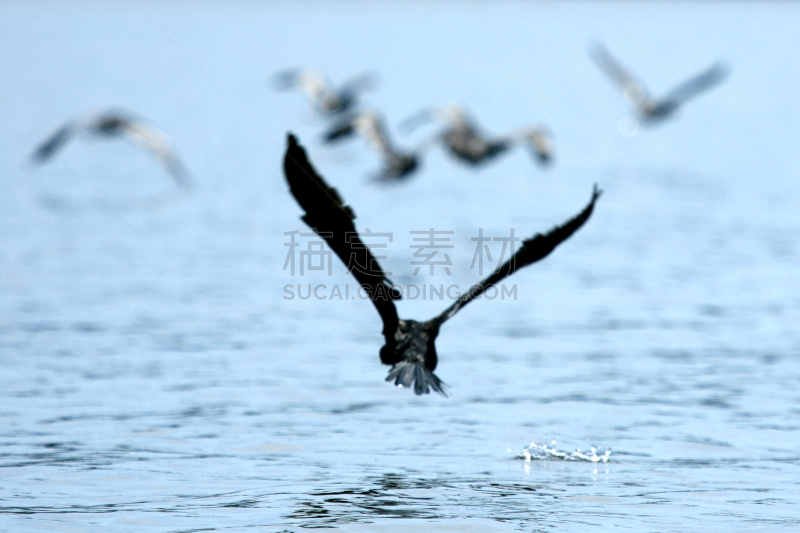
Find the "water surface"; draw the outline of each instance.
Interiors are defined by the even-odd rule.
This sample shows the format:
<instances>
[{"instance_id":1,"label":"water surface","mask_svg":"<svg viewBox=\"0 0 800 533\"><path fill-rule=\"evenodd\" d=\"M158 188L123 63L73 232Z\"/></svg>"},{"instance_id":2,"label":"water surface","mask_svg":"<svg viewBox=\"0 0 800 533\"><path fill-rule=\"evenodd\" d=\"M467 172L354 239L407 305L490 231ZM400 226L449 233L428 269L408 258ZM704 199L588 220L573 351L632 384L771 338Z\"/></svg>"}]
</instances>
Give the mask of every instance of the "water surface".
<instances>
[{"instance_id":1,"label":"water surface","mask_svg":"<svg viewBox=\"0 0 800 533\"><path fill-rule=\"evenodd\" d=\"M797 531L800 302L796 288L800 220L797 98L800 8L788 3L431 3L213 2L190 3L4 3L1 8L0 147L0 254L0 531L297 531L311 527L350 531L596 531ZM606 190L591 221L548 259L515 275L518 299L474 302L442 329L437 374L449 385L449 397L419 397L384 383L379 318L368 301L283 299L285 284L355 285L341 265L300 277L284 270L287 231L307 230L281 176L280 155L289 129L298 133L318 168L356 210L360 227L393 234L384 262L397 282L469 285L480 278L470 265L477 227L489 235L533 235L567 219L583 207L595 182ZM490 132L504 132L542 120L555 134L558 150L554 168L541 171L523 151L478 170L464 168L434 150L413 182L385 190L368 180L379 164L360 143L328 150L317 139L324 126L299 94L271 92L267 75L294 65L323 68L337 81L368 68L381 74L381 87L366 98L392 125L426 105L464 101ZM194 190L180 196L160 167L124 143L83 140L66 147L62 159L36 169L25 160L36 143L64 120L99 107L121 106L147 117L170 134L196 179ZM616 129L626 104L589 61L585 47L596 39L606 42L659 94L721 57L734 67L727 83L692 102L671 123L626 137ZM410 230L453 230L452 274L412 275ZM611 451L608 462L565 460L552 454L525 460L522 450L534 441L562 451ZM400 301L400 316L426 319L447 306L447 299ZM424 135L396 139L410 147Z\"/></svg>"}]
</instances>

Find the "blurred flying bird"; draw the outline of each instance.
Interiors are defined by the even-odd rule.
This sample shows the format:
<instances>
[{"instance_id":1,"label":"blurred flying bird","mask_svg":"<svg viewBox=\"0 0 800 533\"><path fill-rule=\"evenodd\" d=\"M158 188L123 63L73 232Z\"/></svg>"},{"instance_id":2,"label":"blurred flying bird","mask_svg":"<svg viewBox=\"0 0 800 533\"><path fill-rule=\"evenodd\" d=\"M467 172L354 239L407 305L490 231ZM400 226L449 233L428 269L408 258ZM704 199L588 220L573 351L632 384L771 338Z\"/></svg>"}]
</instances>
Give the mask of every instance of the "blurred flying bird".
<instances>
[{"instance_id":1,"label":"blurred flying bird","mask_svg":"<svg viewBox=\"0 0 800 533\"><path fill-rule=\"evenodd\" d=\"M526 144L541 165L551 162L553 155L553 141L551 136L544 128L531 128L494 138L487 137L464 108L456 105L422 110L403 121L403 126L410 130L425 122L436 118L445 123L446 127L440 134L440 139L450 154L463 161L473 165L479 165L504 153L520 144Z\"/></svg>"},{"instance_id":2,"label":"blurred flying bird","mask_svg":"<svg viewBox=\"0 0 800 533\"><path fill-rule=\"evenodd\" d=\"M360 239L354 224L355 214L334 188L330 187L309 162L305 152L293 135L289 133L287 150L284 161L284 172L292 194L305 212L302 218L316 233L322 237L345 264L371 299L382 319L385 344L380 351L381 362L392 367L385 381L394 381L395 385L413 389L416 395L427 394L431 390L445 395L444 384L433 372L438 364L434 342L441 325L455 314L465 305L518 269L543 259L557 246L567 239L587 221L601 192L595 185L590 202L580 213L565 223L544 234L538 234L524 242L514 255L486 279L473 286L441 314L428 321L420 322L398 317L394 301L401 299L401 294L388 279L373 255Z\"/></svg>"},{"instance_id":3,"label":"blurred flying bird","mask_svg":"<svg viewBox=\"0 0 800 533\"><path fill-rule=\"evenodd\" d=\"M727 64L723 62L718 62L699 74L676 87L659 100L653 99L646 87L623 67L602 44L597 44L590 49L591 56L600 69L615 83L621 88L626 99L634 109L639 118L646 123L656 123L674 114L677 109L687 101L702 92L716 85L726 78L730 70Z\"/></svg>"},{"instance_id":4,"label":"blurred flying bird","mask_svg":"<svg viewBox=\"0 0 800 533\"><path fill-rule=\"evenodd\" d=\"M332 115L348 111L354 108L360 93L373 89L377 84L376 78L374 74L363 72L350 80L339 89L333 88L323 74L309 70L288 70L275 74L274 83L277 89L286 90L299 88L303 90L308 98L317 109L325 114Z\"/></svg>"},{"instance_id":5,"label":"blurred flying bird","mask_svg":"<svg viewBox=\"0 0 800 533\"><path fill-rule=\"evenodd\" d=\"M108 111L89 117L81 121L75 120L66 123L36 148L32 155L33 161L44 162L51 158L70 138L76 135L85 133L110 138L123 138L131 142L140 148L147 151L161 162L179 186L187 188L190 184L190 178L188 173L175 152L167 136L161 131L148 123L119 111Z\"/></svg>"},{"instance_id":6,"label":"blurred flying bird","mask_svg":"<svg viewBox=\"0 0 800 533\"><path fill-rule=\"evenodd\" d=\"M375 112L370 111L348 116L336 123L328 132L323 135L323 141L329 144L337 142L355 135L360 135L379 153L383 160L384 166L380 174L380 179L400 179L406 177L418 169L424 151L424 146L414 151L402 151L397 149L389 137L381 117Z\"/></svg>"}]
</instances>

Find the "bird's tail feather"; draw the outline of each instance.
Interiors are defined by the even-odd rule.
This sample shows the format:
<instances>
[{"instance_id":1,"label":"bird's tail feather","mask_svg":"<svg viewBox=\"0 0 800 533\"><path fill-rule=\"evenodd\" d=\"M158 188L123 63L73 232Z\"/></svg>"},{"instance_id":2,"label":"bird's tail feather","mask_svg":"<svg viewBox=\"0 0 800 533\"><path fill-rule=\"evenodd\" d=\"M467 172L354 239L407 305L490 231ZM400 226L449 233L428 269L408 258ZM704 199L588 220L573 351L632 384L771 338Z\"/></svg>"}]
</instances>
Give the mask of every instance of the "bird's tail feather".
<instances>
[{"instance_id":1,"label":"bird's tail feather","mask_svg":"<svg viewBox=\"0 0 800 533\"><path fill-rule=\"evenodd\" d=\"M388 375L385 381L394 381L394 385L413 389L416 395L428 394L431 389L435 392L439 393L446 397L447 395L444 390L446 385L430 370L423 365L425 364L403 360L393 366Z\"/></svg>"}]
</instances>

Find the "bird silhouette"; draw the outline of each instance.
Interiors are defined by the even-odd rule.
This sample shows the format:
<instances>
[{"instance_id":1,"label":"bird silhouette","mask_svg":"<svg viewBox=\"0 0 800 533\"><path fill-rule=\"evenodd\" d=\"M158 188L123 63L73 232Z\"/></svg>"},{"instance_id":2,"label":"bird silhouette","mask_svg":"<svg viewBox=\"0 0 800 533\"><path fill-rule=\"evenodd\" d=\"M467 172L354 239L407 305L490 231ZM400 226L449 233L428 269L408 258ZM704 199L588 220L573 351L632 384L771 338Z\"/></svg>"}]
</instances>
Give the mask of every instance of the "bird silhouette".
<instances>
[{"instance_id":1,"label":"bird silhouette","mask_svg":"<svg viewBox=\"0 0 800 533\"><path fill-rule=\"evenodd\" d=\"M375 75L370 73L361 73L347 82L340 88L333 88L325 76L318 72L311 70L293 69L281 72L275 75L274 79L275 87L281 90L302 89L315 108L326 115L334 115L349 111L354 108L361 93L374 88L377 84Z\"/></svg>"},{"instance_id":2,"label":"bird silhouette","mask_svg":"<svg viewBox=\"0 0 800 533\"><path fill-rule=\"evenodd\" d=\"M463 107L456 105L449 105L444 107L426 109L414 114L403 121L403 127L410 130L425 122L435 119L442 121L446 126L439 136L440 141L451 155L462 161L472 165L480 165L496 157L521 144L527 145L540 164L547 164L553 159L554 143L551 134L545 129L540 127L527 129L492 138L484 134L475 121Z\"/></svg>"},{"instance_id":3,"label":"bird silhouette","mask_svg":"<svg viewBox=\"0 0 800 533\"><path fill-rule=\"evenodd\" d=\"M673 115L686 101L716 85L726 78L730 70L727 64L723 62L717 62L707 69L676 87L660 99L654 99L650 94L647 88L613 57L606 47L601 44L596 44L590 50L590 55L601 70L616 84L620 87L626 99L633 108L639 119L645 123L657 123Z\"/></svg>"},{"instance_id":4,"label":"bird silhouette","mask_svg":"<svg viewBox=\"0 0 800 533\"><path fill-rule=\"evenodd\" d=\"M70 138L85 133L107 138L122 138L147 151L163 165L180 187L190 187L190 176L177 155L168 138L162 131L151 125L124 112L113 110L94 115L82 120L74 120L66 123L56 131L36 148L32 155L33 161L44 162L52 158Z\"/></svg>"},{"instance_id":5,"label":"bird silhouette","mask_svg":"<svg viewBox=\"0 0 800 533\"><path fill-rule=\"evenodd\" d=\"M385 344L379 352L382 363L392 366L385 381L393 381L395 385L413 389L416 395L427 394L432 390L446 396L444 383L433 372L437 365L435 340L443 323L457 313L461 308L506 277L511 275L518 269L543 259L557 246L567 239L587 221L601 192L595 185L590 202L580 213L562 225L526 240L513 256L485 279L473 286L440 315L423 322L399 318L394 301L401 299L401 294L388 279L375 258L361 240L354 224L355 214L334 188L330 187L316 171L294 135L289 134L287 149L284 160L284 172L292 194L305 212L302 218L317 234L321 236L344 263L371 299L382 319Z\"/></svg>"}]
</instances>

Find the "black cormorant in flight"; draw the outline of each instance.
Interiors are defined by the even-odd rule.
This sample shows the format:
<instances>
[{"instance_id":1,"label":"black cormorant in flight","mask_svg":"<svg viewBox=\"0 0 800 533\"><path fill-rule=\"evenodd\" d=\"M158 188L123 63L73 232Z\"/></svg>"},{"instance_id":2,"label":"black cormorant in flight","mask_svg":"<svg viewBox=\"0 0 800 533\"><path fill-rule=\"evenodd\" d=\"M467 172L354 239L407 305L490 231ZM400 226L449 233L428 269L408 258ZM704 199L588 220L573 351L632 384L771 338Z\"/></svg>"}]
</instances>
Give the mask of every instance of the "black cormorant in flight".
<instances>
[{"instance_id":1,"label":"black cormorant in flight","mask_svg":"<svg viewBox=\"0 0 800 533\"><path fill-rule=\"evenodd\" d=\"M514 255L487 278L472 287L439 316L424 322L398 318L394 301L401 299L401 294L388 279L370 251L360 239L354 224L355 214L351 207L346 205L335 189L329 186L313 167L294 135L289 134L287 150L284 161L284 172L293 195L305 212L302 218L314 231L322 237L345 264L369 296L382 318L385 344L380 351L381 362L392 366L386 380L407 388L412 388L417 395L426 394L431 390L445 395L443 383L433 372L438 362L434 342L442 324L468 303L518 269L543 259L559 244L568 238L587 221L601 192L596 185L590 202L580 213L565 223L544 234L538 234L524 242Z\"/></svg>"},{"instance_id":2,"label":"black cormorant in flight","mask_svg":"<svg viewBox=\"0 0 800 533\"><path fill-rule=\"evenodd\" d=\"M190 183L189 175L173 148L167 136L160 130L145 122L118 111L107 111L81 121L70 121L61 127L35 149L32 157L35 161L42 162L49 160L71 137L81 133L86 133L109 138L123 138L147 151L161 162L180 187L188 187Z\"/></svg>"},{"instance_id":3,"label":"black cormorant in flight","mask_svg":"<svg viewBox=\"0 0 800 533\"><path fill-rule=\"evenodd\" d=\"M275 84L278 89L285 90L299 88L305 92L307 97L318 110L329 115L333 115L351 110L355 106L360 93L376 87L376 77L372 74L363 72L338 89L332 87L325 77L320 73L310 70L288 70L278 73L275 77Z\"/></svg>"},{"instance_id":4,"label":"black cormorant in flight","mask_svg":"<svg viewBox=\"0 0 800 533\"><path fill-rule=\"evenodd\" d=\"M678 86L658 100L652 98L644 84L631 75L610 53L603 45L598 44L590 49L591 56L600 69L614 82L621 88L626 99L634 109L638 117L645 123L656 123L674 114L676 110L688 100L700 93L714 86L726 78L730 70L726 63L718 62L699 74Z\"/></svg>"}]
</instances>

